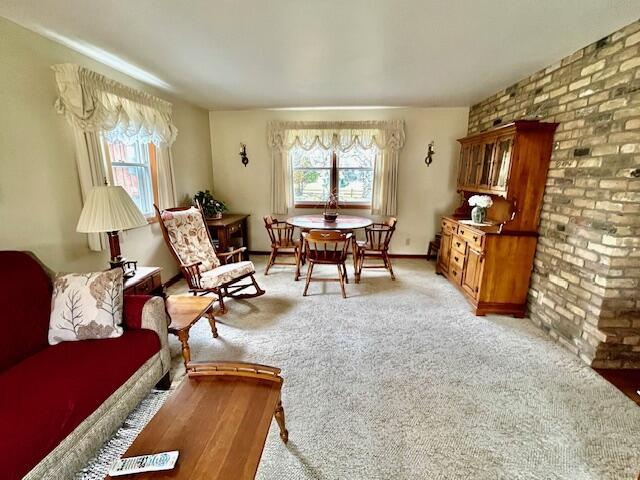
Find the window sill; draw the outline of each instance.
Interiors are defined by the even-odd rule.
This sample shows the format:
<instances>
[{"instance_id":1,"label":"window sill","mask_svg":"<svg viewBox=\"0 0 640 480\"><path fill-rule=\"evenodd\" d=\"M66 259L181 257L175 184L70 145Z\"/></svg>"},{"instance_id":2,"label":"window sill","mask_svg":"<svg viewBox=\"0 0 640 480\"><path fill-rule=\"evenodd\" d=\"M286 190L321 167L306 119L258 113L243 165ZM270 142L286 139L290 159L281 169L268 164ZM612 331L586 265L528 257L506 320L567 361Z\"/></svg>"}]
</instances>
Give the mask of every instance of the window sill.
<instances>
[{"instance_id":1,"label":"window sill","mask_svg":"<svg viewBox=\"0 0 640 480\"><path fill-rule=\"evenodd\" d=\"M339 204L337 208L345 210L356 209L372 209L371 205L363 204ZM326 205L322 204L295 204L293 208L300 209L324 209Z\"/></svg>"}]
</instances>

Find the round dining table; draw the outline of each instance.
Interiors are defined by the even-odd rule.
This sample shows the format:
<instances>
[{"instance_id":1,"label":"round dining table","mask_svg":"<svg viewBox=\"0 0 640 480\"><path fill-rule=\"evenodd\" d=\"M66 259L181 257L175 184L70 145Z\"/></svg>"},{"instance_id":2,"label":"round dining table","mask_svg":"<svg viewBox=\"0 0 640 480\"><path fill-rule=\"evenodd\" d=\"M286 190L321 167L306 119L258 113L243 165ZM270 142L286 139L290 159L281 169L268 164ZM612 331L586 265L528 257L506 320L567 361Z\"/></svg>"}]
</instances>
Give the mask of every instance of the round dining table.
<instances>
[{"instance_id":1,"label":"round dining table","mask_svg":"<svg viewBox=\"0 0 640 480\"><path fill-rule=\"evenodd\" d=\"M335 222L326 222L322 214L311 214L309 215L302 215L290 217L286 219L286 223L299 228L304 231L315 229L326 230L330 230L351 231L372 225L373 221L368 218L359 216L339 214Z\"/></svg>"},{"instance_id":2,"label":"round dining table","mask_svg":"<svg viewBox=\"0 0 640 480\"><path fill-rule=\"evenodd\" d=\"M311 214L309 215L300 215L287 218L286 223L292 226L297 227L303 232L311 230L337 230L345 232L352 232L358 229L364 228L373 224L372 220L366 217L339 214L335 222L329 222L325 220L322 214ZM354 270L357 269L356 242L355 233L352 239L352 249L354 266ZM302 261L304 264L305 251L303 245L302 254Z\"/></svg>"}]
</instances>

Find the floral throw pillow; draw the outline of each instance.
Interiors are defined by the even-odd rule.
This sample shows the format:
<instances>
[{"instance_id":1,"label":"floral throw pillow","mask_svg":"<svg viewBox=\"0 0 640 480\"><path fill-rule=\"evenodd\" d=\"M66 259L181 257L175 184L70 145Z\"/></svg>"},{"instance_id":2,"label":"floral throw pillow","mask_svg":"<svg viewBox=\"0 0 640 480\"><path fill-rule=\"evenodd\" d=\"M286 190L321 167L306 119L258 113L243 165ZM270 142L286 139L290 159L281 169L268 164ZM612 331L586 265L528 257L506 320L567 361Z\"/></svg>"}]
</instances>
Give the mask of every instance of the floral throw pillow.
<instances>
[{"instance_id":1,"label":"floral throw pillow","mask_svg":"<svg viewBox=\"0 0 640 480\"><path fill-rule=\"evenodd\" d=\"M108 271L93 273L79 274L75 273L55 276L52 306L48 336L49 345L53 345L65 341L74 341L118 337L122 335L123 287L123 273L121 269L117 268Z\"/></svg>"}]
</instances>

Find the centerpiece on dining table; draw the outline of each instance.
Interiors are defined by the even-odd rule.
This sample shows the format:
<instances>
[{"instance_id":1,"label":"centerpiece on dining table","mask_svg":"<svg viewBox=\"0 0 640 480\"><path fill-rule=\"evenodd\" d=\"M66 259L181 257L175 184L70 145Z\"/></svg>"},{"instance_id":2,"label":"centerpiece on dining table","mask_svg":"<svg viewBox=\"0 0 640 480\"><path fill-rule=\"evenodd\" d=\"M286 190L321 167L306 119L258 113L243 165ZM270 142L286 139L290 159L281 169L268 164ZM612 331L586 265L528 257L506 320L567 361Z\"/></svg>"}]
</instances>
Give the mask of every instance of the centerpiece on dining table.
<instances>
[{"instance_id":1,"label":"centerpiece on dining table","mask_svg":"<svg viewBox=\"0 0 640 480\"><path fill-rule=\"evenodd\" d=\"M325 205L323 215L325 221L329 223L335 223L338 216L338 199L335 190L329 195L329 197Z\"/></svg>"}]
</instances>

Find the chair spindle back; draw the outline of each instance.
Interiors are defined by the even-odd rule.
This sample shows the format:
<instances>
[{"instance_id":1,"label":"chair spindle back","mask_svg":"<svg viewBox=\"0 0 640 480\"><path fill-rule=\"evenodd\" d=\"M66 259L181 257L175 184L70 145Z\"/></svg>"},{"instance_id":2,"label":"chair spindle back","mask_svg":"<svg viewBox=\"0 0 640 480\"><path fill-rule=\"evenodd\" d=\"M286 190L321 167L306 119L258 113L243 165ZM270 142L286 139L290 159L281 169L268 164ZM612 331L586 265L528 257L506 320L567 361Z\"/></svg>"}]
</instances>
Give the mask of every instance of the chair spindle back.
<instances>
[{"instance_id":1,"label":"chair spindle back","mask_svg":"<svg viewBox=\"0 0 640 480\"><path fill-rule=\"evenodd\" d=\"M389 244L392 238L397 220L394 216L381 223L373 223L372 225L365 228L366 239L369 247L374 250L383 251L388 250Z\"/></svg>"},{"instance_id":2,"label":"chair spindle back","mask_svg":"<svg viewBox=\"0 0 640 480\"><path fill-rule=\"evenodd\" d=\"M347 256L352 235L351 233L346 233L336 230L312 230L304 236L307 255L309 259L313 261L337 263L341 263L345 261Z\"/></svg>"},{"instance_id":3,"label":"chair spindle back","mask_svg":"<svg viewBox=\"0 0 640 480\"><path fill-rule=\"evenodd\" d=\"M272 246L288 246L294 244L294 227L283 221L279 221L275 218L269 215L263 217L264 223L270 239Z\"/></svg>"}]
</instances>

